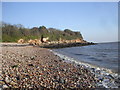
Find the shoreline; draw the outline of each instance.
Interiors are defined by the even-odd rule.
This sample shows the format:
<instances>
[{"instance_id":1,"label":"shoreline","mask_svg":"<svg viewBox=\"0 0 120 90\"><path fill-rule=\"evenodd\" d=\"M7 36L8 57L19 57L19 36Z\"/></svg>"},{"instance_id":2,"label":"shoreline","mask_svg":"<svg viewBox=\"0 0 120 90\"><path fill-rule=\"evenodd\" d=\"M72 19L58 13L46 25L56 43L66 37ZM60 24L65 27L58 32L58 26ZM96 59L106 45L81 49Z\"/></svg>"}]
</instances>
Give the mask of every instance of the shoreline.
<instances>
[{"instance_id":1,"label":"shoreline","mask_svg":"<svg viewBox=\"0 0 120 90\"><path fill-rule=\"evenodd\" d=\"M77 64L84 64L90 67L97 68L101 68L101 70L106 70L104 71L114 73L118 74L118 72L112 69L110 69L100 66L98 66L94 64L82 61L76 59L72 57L65 55L62 54L57 51L55 51L51 49L48 49L55 54L56 55L57 55L63 59L67 62L72 63L73 62Z\"/></svg>"},{"instance_id":2,"label":"shoreline","mask_svg":"<svg viewBox=\"0 0 120 90\"><path fill-rule=\"evenodd\" d=\"M90 73L93 73L94 74L96 79L98 80L97 85L98 87L107 88L118 88L120 85L120 75L118 73L114 72L110 69L105 68L101 67L98 67L98 66L83 62L79 61L75 59L59 53L52 50L49 50L52 52L56 55L58 56L65 61L65 62L74 64L75 66L79 65L84 67L85 68L86 68L92 72Z\"/></svg>"},{"instance_id":3,"label":"shoreline","mask_svg":"<svg viewBox=\"0 0 120 90\"><path fill-rule=\"evenodd\" d=\"M85 43L76 42L74 43L64 43L50 44L45 44L39 47L44 48L54 49L63 48L74 47L81 46L94 45L98 43L87 42Z\"/></svg>"},{"instance_id":4,"label":"shoreline","mask_svg":"<svg viewBox=\"0 0 120 90\"><path fill-rule=\"evenodd\" d=\"M42 48L54 49L61 48L74 47L80 46L93 45L98 44L96 43L89 42L83 43L75 42L77 43L54 43L52 44L44 43L40 45L29 45L29 43L20 44L18 43L0 43L0 45L4 46L2 47L7 46L12 47L17 46L15 47L19 46L17 47L22 46L36 46Z\"/></svg>"},{"instance_id":5,"label":"shoreline","mask_svg":"<svg viewBox=\"0 0 120 90\"><path fill-rule=\"evenodd\" d=\"M65 89L63 88L68 89L72 88L77 89L94 88L118 88L119 84L118 75L116 74L109 73L105 71L100 68L95 67L85 63L75 61L73 58L70 58L64 55L57 53L50 49L41 48L32 46L12 46L8 47L10 46L5 46L1 48L4 50L6 50L1 54L5 54L1 56L6 60L7 60L8 56L10 60L10 65L7 61L2 60L4 61L2 64L4 63L7 64L2 67L6 69L2 69L4 70L8 70L9 72L12 70L13 70L16 75L19 76L16 72L21 73L22 80L24 80L25 77L25 80L24 82L21 81L19 80L14 80L17 78L13 75L9 76L8 73L4 76L4 81L0 76L0 84L4 84L3 87L4 88L8 88L12 86L15 88L32 88L39 87L43 89L44 88L51 88L58 89L57 85L58 86L61 86L58 88ZM25 81L33 82L32 79L34 79L37 84L32 84L34 85L29 86L28 82L26 82ZM38 84L38 82L36 80L40 81L38 80L42 77L43 80ZM70 81L72 78L73 80L73 83L71 88L71 86ZM10 79L11 77L14 79L12 83L10 83ZM40 75L40 76L36 74L39 74L35 72L35 75L34 75L33 71L37 71ZM7 83L11 85L6 85L5 83L7 77ZM14 62L11 58L11 54L14 58L12 59L15 59ZM74 82L74 78L76 80L77 77L78 82L77 84L75 80ZM16 60L18 65L19 66L15 66ZM41 68L39 72L37 67ZM47 78L49 83L47 83L46 85L46 82ZM36 79L35 77L37 76L38 77L40 78ZM28 75L29 73L30 72L33 74ZM84 83L87 86L85 87L84 88ZM19 69L22 68L22 69L20 72ZM26 71L26 69L28 70L32 70L30 71ZM66 83L69 86L65 86ZM10 54L8 55L6 53L6 52ZM62 73L64 73L63 76L62 75L61 77ZM20 84L20 82L21 82L24 84ZM85 78L80 78L80 77L84 77ZM118 83L115 82L118 80ZM47 86L47 84L50 84L50 85ZM17 56L16 54L17 52L18 54ZM19 86L18 83L19 82L20 85ZM52 73L48 72L51 71ZM16 59L15 56L15 54L16 55ZM34 70L31 69L34 68ZM53 70L51 69L52 67L53 69ZM75 72L73 71L74 69L75 71ZM52 82L51 85L50 82L51 82ZM28 86L25 85L28 84ZM9 68L7 67L10 66ZM26 74L24 73L27 72ZM51 75L46 75L49 74ZM43 76L45 75L46 77ZM20 57L19 55L20 53ZM12 64L12 68L11 67ZM57 68L56 66L57 64ZM27 73L27 77L26 75ZM31 75L31 79L30 77ZM43 82L44 84L42 84ZM34 60L31 60L32 59ZM9 66L6 66L7 65ZM21 72L22 71L24 72ZM55 72L57 73L54 73ZM74 76L76 77L73 77ZM45 80L44 79L45 77ZM53 81L54 80L56 81Z\"/></svg>"}]
</instances>

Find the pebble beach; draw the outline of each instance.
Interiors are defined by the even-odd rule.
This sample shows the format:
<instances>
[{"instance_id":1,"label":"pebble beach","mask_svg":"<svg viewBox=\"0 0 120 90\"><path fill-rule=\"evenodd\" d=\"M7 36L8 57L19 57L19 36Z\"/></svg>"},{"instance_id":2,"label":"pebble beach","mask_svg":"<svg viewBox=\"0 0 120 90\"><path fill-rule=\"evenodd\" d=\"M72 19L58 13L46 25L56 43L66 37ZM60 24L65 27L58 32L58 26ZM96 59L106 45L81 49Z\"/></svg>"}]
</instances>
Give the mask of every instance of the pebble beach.
<instances>
[{"instance_id":1,"label":"pebble beach","mask_svg":"<svg viewBox=\"0 0 120 90\"><path fill-rule=\"evenodd\" d=\"M0 54L2 58L2 71L0 75L0 87L3 88L32 88L47 89L45 88L52 89L80 89L97 88L101 88L99 87L105 88L109 88L109 84L108 87L104 87L104 85L98 85L98 83L102 82L102 78L103 77L99 76L101 72L100 68L99 70L92 68L88 67L88 65L79 64L68 62L63 58L59 55L48 49L38 47L30 46L26 45L28 46L5 46L2 47L2 51ZM115 80L114 76L111 75L113 74L107 74L107 75L103 81L108 80L115 81L114 78ZM113 88L118 88L118 86L120 85L117 84L113 85ZM95 76L97 75L98 77ZM94 70L94 74L93 72Z\"/></svg>"}]
</instances>

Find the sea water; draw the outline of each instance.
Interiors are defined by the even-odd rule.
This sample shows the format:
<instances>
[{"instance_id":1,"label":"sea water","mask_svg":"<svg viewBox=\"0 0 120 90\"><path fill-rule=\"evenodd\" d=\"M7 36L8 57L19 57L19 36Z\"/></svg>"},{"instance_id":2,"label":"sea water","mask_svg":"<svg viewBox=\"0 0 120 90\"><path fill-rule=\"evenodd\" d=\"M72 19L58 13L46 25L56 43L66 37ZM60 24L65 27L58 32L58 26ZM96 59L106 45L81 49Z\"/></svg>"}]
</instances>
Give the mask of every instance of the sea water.
<instances>
[{"instance_id":1,"label":"sea water","mask_svg":"<svg viewBox=\"0 0 120 90\"><path fill-rule=\"evenodd\" d=\"M58 49L54 49L54 51L67 56L73 58L78 61L83 62L90 64L95 65L99 67L110 69L115 72L118 72L118 59L119 61L118 54L118 42L112 42L110 43L99 43L95 45L82 46L78 47L64 48Z\"/></svg>"}]
</instances>

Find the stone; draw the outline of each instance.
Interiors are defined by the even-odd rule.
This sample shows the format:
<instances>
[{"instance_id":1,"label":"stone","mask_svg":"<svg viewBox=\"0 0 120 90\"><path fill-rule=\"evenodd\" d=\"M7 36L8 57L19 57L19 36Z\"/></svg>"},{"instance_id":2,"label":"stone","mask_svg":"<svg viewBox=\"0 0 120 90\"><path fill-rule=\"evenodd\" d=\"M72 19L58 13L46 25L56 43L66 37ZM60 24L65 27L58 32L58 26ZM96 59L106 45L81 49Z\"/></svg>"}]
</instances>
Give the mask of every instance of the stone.
<instances>
[{"instance_id":1,"label":"stone","mask_svg":"<svg viewBox=\"0 0 120 90\"><path fill-rule=\"evenodd\" d=\"M0 80L0 85L2 85L6 83L2 81L1 82Z\"/></svg>"},{"instance_id":2,"label":"stone","mask_svg":"<svg viewBox=\"0 0 120 90\"><path fill-rule=\"evenodd\" d=\"M33 56L29 58L32 60L34 60L36 58Z\"/></svg>"},{"instance_id":3,"label":"stone","mask_svg":"<svg viewBox=\"0 0 120 90\"><path fill-rule=\"evenodd\" d=\"M19 80L20 80L20 76L17 76L16 79Z\"/></svg>"},{"instance_id":4,"label":"stone","mask_svg":"<svg viewBox=\"0 0 120 90\"><path fill-rule=\"evenodd\" d=\"M115 78L110 74L107 76L109 76L113 79Z\"/></svg>"},{"instance_id":5,"label":"stone","mask_svg":"<svg viewBox=\"0 0 120 90\"><path fill-rule=\"evenodd\" d=\"M28 66L33 66L33 64L28 64Z\"/></svg>"},{"instance_id":6,"label":"stone","mask_svg":"<svg viewBox=\"0 0 120 90\"><path fill-rule=\"evenodd\" d=\"M8 86L7 85L3 85L3 88L8 88Z\"/></svg>"},{"instance_id":7,"label":"stone","mask_svg":"<svg viewBox=\"0 0 120 90\"><path fill-rule=\"evenodd\" d=\"M60 79L60 81L59 79L60 83L63 83L64 85L65 81L64 79Z\"/></svg>"},{"instance_id":8,"label":"stone","mask_svg":"<svg viewBox=\"0 0 120 90\"><path fill-rule=\"evenodd\" d=\"M8 84L10 81L9 77L7 76L5 79L5 80Z\"/></svg>"}]
</instances>

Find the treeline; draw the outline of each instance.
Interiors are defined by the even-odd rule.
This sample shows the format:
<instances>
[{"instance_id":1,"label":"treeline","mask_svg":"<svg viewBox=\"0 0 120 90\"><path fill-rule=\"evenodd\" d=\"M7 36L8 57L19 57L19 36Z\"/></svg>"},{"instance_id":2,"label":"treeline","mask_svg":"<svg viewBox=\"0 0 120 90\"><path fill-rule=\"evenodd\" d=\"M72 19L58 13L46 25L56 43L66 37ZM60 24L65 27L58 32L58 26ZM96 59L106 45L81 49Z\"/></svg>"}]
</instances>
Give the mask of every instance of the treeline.
<instances>
[{"instance_id":1,"label":"treeline","mask_svg":"<svg viewBox=\"0 0 120 90\"><path fill-rule=\"evenodd\" d=\"M83 39L81 38L83 38L80 32L73 32L72 30L66 29L63 31L53 28L46 28L45 26L35 27L31 28L31 29L23 27L21 24L13 25L5 23L2 23L2 42L16 42L21 38L26 39L24 40L35 39L40 39L42 35L44 37L49 37L50 42L51 41L56 41L60 39L58 38L69 40L79 38Z\"/></svg>"}]
</instances>

